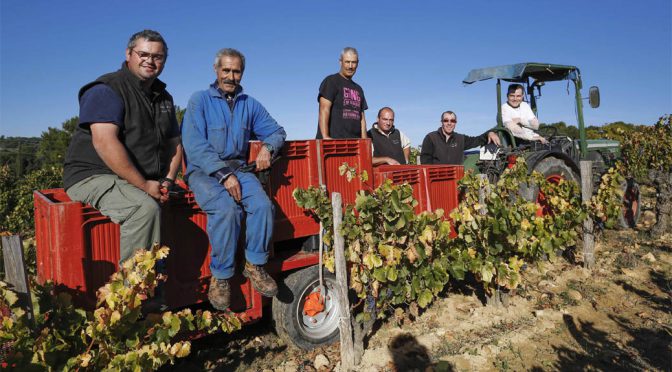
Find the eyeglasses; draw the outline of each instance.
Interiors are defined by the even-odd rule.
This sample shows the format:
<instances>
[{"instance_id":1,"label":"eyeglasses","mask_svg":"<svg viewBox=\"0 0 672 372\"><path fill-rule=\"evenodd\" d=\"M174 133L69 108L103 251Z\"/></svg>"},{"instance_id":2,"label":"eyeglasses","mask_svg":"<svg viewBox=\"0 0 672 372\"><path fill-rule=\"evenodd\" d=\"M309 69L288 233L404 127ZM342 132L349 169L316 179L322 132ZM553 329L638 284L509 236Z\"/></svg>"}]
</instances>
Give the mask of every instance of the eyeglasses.
<instances>
[{"instance_id":1,"label":"eyeglasses","mask_svg":"<svg viewBox=\"0 0 672 372\"><path fill-rule=\"evenodd\" d=\"M455 119L442 119L442 122L445 123L457 123L457 120Z\"/></svg>"},{"instance_id":2,"label":"eyeglasses","mask_svg":"<svg viewBox=\"0 0 672 372\"><path fill-rule=\"evenodd\" d=\"M137 51L133 49L131 50L136 53L140 59L145 60L150 60L150 59L157 62L162 62L164 61L166 56L163 54L155 54L142 51Z\"/></svg>"}]
</instances>

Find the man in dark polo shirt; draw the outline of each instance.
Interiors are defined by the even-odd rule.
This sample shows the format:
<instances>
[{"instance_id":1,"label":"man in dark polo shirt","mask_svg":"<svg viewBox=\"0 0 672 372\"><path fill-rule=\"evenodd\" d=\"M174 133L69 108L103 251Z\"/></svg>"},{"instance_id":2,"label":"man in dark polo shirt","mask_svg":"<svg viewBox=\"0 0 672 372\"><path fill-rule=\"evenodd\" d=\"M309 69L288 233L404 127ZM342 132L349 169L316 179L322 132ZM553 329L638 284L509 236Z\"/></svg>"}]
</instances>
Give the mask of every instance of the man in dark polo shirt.
<instances>
[{"instance_id":1,"label":"man in dark polo shirt","mask_svg":"<svg viewBox=\"0 0 672 372\"><path fill-rule=\"evenodd\" d=\"M342 50L339 60L340 66L339 73L327 76L321 83L318 94L319 110L318 125L316 139L358 138L367 138L366 130L367 126L364 111L368 108L362 88L352 80L359 63L357 49L347 47Z\"/></svg>"},{"instance_id":2,"label":"man in dark polo shirt","mask_svg":"<svg viewBox=\"0 0 672 372\"><path fill-rule=\"evenodd\" d=\"M160 240L160 204L168 199L166 188L173 183L181 161L180 131L176 119L172 96L165 89L166 85L158 79L165 65L168 49L163 37L157 31L145 30L131 36L125 54L125 60L118 71L106 74L81 88L79 95L80 110L78 126L69 146L64 165L64 186L71 199L89 204L120 225L120 263L131 256L137 249L149 247Z\"/></svg>"},{"instance_id":3,"label":"man in dark polo shirt","mask_svg":"<svg viewBox=\"0 0 672 372\"><path fill-rule=\"evenodd\" d=\"M467 136L454 132L457 122L457 118L455 113L451 111L444 111L441 116L441 126L437 131L431 132L424 138L421 150L421 164L444 164L463 165L464 161L464 150L479 146L483 146L487 143L493 143L500 147L500 142L496 133L492 132L487 132L475 137Z\"/></svg>"},{"instance_id":4,"label":"man in dark polo shirt","mask_svg":"<svg viewBox=\"0 0 672 372\"><path fill-rule=\"evenodd\" d=\"M394 111L389 107L383 107L378 112L377 121L367 133L372 142L373 158L373 165L387 164L392 165L408 164L410 155L410 139L394 126Z\"/></svg>"}]
</instances>

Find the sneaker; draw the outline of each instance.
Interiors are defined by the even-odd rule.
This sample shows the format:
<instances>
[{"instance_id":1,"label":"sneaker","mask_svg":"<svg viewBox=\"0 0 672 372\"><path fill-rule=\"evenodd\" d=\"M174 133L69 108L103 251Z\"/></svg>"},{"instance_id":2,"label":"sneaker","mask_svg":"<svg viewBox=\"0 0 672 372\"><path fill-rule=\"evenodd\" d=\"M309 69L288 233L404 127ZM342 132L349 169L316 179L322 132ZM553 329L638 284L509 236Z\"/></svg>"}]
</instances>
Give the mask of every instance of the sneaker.
<instances>
[{"instance_id":1,"label":"sneaker","mask_svg":"<svg viewBox=\"0 0 672 372\"><path fill-rule=\"evenodd\" d=\"M244 267L243 275L248 278L251 282L255 290L261 294L266 297L274 297L278 292L278 288L276 283L272 277L270 277L263 267L246 262L245 269Z\"/></svg>"},{"instance_id":2,"label":"sneaker","mask_svg":"<svg viewBox=\"0 0 672 372\"><path fill-rule=\"evenodd\" d=\"M227 279L218 279L212 276L210 282L208 294L208 298L212 306L216 309L221 311L226 310L230 306L230 302L231 292L230 285Z\"/></svg>"}]
</instances>

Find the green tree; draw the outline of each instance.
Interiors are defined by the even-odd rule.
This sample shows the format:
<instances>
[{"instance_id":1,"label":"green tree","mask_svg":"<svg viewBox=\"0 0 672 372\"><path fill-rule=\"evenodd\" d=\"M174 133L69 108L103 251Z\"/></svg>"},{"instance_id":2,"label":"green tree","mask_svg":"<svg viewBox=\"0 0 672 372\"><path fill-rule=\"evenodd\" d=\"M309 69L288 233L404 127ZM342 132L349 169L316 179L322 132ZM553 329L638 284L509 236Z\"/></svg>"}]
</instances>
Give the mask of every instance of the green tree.
<instances>
[{"instance_id":1,"label":"green tree","mask_svg":"<svg viewBox=\"0 0 672 372\"><path fill-rule=\"evenodd\" d=\"M16 196L15 189L16 183L16 179L8 165L0 165L0 233L3 229L3 223L15 204Z\"/></svg>"},{"instance_id":2,"label":"green tree","mask_svg":"<svg viewBox=\"0 0 672 372\"><path fill-rule=\"evenodd\" d=\"M39 169L40 165L36 154L36 150L39 144L40 139L36 137L6 137L2 136L0 139L0 165L8 165L13 175L17 177L21 177L28 172Z\"/></svg>"},{"instance_id":3,"label":"green tree","mask_svg":"<svg viewBox=\"0 0 672 372\"><path fill-rule=\"evenodd\" d=\"M607 139L616 140L622 143L627 135L635 130L641 129L642 126L629 123L625 123L621 121L609 123L600 126L588 126L586 129L586 135L588 139Z\"/></svg>"},{"instance_id":4,"label":"green tree","mask_svg":"<svg viewBox=\"0 0 672 372\"><path fill-rule=\"evenodd\" d=\"M548 124L542 123L542 125L549 127L553 127L557 129L557 135L561 135L569 137L573 139L579 139L579 132L577 127L572 125L568 125L563 121Z\"/></svg>"},{"instance_id":5,"label":"green tree","mask_svg":"<svg viewBox=\"0 0 672 372\"><path fill-rule=\"evenodd\" d=\"M180 108L180 106L175 106L177 122L181 126L186 110L187 109Z\"/></svg>"},{"instance_id":6,"label":"green tree","mask_svg":"<svg viewBox=\"0 0 672 372\"><path fill-rule=\"evenodd\" d=\"M43 132L41 138L37 151L37 155L42 167L58 166L62 166L69 143L78 123L78 117L76 116L67 120L62 123L62 129L60 129L49 127L47 131Z\"/></svg>"}]
</instances>

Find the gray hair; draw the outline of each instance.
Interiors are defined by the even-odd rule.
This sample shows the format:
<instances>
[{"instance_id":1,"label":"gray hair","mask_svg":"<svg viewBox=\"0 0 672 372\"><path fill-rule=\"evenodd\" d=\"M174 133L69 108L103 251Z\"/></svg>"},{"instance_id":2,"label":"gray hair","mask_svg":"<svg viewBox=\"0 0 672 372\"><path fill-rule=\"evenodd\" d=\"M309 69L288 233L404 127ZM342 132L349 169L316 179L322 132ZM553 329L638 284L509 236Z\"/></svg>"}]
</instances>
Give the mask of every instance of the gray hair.
<instances>
[{"instance_id":1,"label":"gray hair","mask_svg":"<svg viewBox=\"0 0 672 372\"><path fill-rule=\"evenodd\" d=\"M354 54L358 57L358 52L355 48L351 47L345 47L342 51L340 55L339 60L342 60L344 55L349 53L353 53Z\"/></svg>"},{"instance_id":2,"label":"gray hair","mask_svg":"<svg viewBox=\"0 0 672 372\"><path fill-rule=\"evenodd\" d=\"M137 40L142 39L151 42L162 42L166 56L168 55L168 48L167 44L162 36L159 32L153 30L145 29L132 35L129 40L127 46L128 49L132 49L137 45Z\"/></svg>"},{"instance_id":3,"label":"gray hair","mask_svg":"<svg viewBox=\"0 0 672 372\"><path fill-rule=\"evenodd\" d=\"M222 56L234 57L239 58L241 62L241 72L244 72L245 68L245 58L243 54L239 51L235 49L231 48L224 48L217 51L214 63L218 68L220 65L220 60Z\"/></svg>"},{"instance_id":4,"label":"gray hair","mask_svg":"<svg viewBox=\"0 0 672 372\"><path fill-rule=\"evenodd\" d=\"M443 116L446 114L449 114L454 116L455 120L457 120L457 114L456 116L455 112L451 111L444 111L441 115L440 121L441 120L443 120Z\"/></svg>"}]
</instances>

